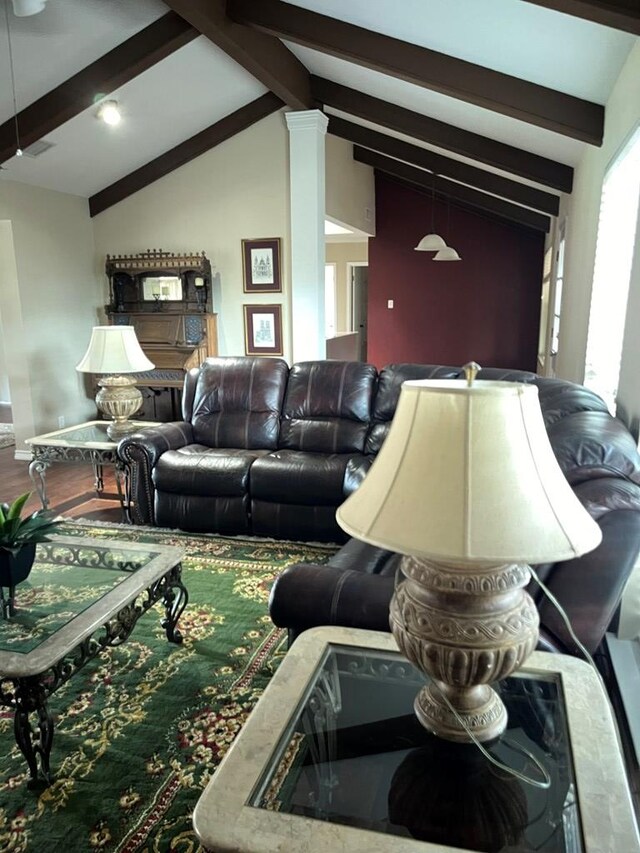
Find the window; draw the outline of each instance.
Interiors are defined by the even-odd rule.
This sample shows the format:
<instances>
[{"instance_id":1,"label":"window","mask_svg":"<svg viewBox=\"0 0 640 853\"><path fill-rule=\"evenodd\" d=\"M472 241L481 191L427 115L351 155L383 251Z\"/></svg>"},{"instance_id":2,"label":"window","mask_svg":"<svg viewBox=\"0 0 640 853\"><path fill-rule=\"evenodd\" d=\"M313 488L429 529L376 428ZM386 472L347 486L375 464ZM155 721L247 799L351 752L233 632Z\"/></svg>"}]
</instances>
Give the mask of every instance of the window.
<instances>
[{"instance_id":1,"label":"window","mask_svg":"<svg viewBox=\"0 0 640 853\"><path fill-rule=\"evenodd\" d=\"M555 359L559 350L560 318L564 277L565 239L566 231L566 222L561 226L557 254L556 272L554 292L554 301L551 334L550 354L553 361L553 369L555 372Z\"/></svg>"},{"instance_id":2,"label":"window","mask_svg":"<svg viewBox=\"0 0 640 853\"><path fill-rule=\"evenodd\" d=\"M614 415L615 410L629 286L637 223L640 188L640 126L606 172L602 190L588 333L584 384L602 396Z\"/></svg>"}]
</instances>

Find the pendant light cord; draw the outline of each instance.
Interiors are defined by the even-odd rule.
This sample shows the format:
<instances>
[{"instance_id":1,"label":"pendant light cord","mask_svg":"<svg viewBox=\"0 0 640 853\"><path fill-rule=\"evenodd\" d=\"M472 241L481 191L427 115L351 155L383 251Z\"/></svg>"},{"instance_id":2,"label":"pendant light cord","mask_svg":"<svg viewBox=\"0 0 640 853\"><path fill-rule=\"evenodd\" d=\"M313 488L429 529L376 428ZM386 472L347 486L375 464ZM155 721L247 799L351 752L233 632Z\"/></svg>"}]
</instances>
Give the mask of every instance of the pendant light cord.
<instances>
[{"instance_id":1,"label":"pendant light cord","mask_svg":"<svg viewBox=\"0 0 640 853\"><path fill-rule=\"evenodd\" d=\"M16 153L19 157L22 153L20 142L17 107L14 69L11 37L9 21L9 0L5 0L5 15L7 34L11 79L13 103L14 120L16 140Z\"/></svg>"}]
</instances>

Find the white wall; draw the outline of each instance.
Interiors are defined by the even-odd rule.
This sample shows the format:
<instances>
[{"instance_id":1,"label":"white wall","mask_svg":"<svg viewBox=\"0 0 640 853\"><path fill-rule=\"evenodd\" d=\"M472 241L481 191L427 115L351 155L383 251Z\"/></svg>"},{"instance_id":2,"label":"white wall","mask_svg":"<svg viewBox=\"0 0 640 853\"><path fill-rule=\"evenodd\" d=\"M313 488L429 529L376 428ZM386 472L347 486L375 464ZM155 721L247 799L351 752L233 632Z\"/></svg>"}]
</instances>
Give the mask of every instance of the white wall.
<instances>
[{"instance_id":1,"label":"white wall","mask_svg":"<svg viewBox=\"0 0 640 853\"><path fill-rule=\"evenodd\" d=\"M327 216L373 236L375 232L375 192L374 173L372 168L353 160L353 144L328 133L326 137L325 157L326 173L326 190L325 207Z\"/></svg>"},{"instance_id":2,"label":"white wall","mask_svg":"<svg viewBox=\"0 0 640 853\"><path fill-rule=\"evenodd\" d=\"M593 270L594 265L601 191L604 175L610 163L640 120L640 39L631 52L607 103L604 142L601 148L589 147L575 171L574 189L572 195L563 197L560 218L567 216L567 234L565 268L565 283L563 292L557 376L578 382L583 382ZM635 260L632 274L618 398L620 416L630 424L640 415L640 384L637 379L640 368L640 344L638 340L637 321L640 316L640 240L636 240Z\"/></svg>"},{"instance_id":3,"label":"white wall","mask_svg":"<svg viewBox=\"0 0 640 853\"><path fill-rule=\"evenodd\" d=\"M339 333L348 331L348 310L349 290L347 276L347 266L349 262L366 262L368 258L368 242L326 242L326 263L334 263L336 267L336 278L337 318L336 331Z\"/></svg>"},{"instance_id":4,"label":"white wall","mask_svg":"<svg viewBox=\"0 0 640 853\"><path fill-rule=\"evenodd\" d=\"M219 351L221 355L244 355L243 304L283 304L284 357L291 361L290 306L288 139L284 115L280 112L270 116L93 218L97 263L104 269L105 254L134 253L153 248L175 251L204 251L211 261L214 274L214 310L218 315ZM241 242L242 238L281 237L283 293L249 294L243 292ZM104 278L103 302L108 302L108 281Z\"/></svg>"},{"instance_id":5,"label":"white wall","mask_svg":"<svg viewBox=\"0 0 640 853\"><path fill-rule=\"evenodd\" d=\"M24 438L55 429L61 415L69 425L95 415L95 405L85 392L83 377L74 368L87 347L92 327L97 321L102 292L94 266L93 232L86 199L3 180L0 184L0 219L3 223L0 239L0 313L3 323L8 374L10 382L18 450Z\"/></svg>"},{"instance_id":6,"label":"white wall","mask_svg":"<svg viewBox=\"0 0 640 853\"><path fill-rule=\"evenodd\" d=\"M10 391L8 373L5 354L5 345L2 324L2 319L0 315L0 402L10 402Z\"/></svg>"}]
</instances>

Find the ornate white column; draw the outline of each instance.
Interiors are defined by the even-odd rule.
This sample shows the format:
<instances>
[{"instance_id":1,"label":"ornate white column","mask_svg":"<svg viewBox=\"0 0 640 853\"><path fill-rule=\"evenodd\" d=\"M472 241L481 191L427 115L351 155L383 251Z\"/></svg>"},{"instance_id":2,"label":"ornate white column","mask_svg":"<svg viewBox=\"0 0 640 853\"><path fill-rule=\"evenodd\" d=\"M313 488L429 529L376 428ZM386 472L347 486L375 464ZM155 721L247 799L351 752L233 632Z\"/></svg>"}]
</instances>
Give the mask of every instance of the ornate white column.
<instances>
[{"instance_id":1,"label":"ornate white column","mask_svg":"<svg viewBox=\"0 0 640 853\"><path fill-rule=\"evenodd\" d=\"M292 298L291 303L293 361L324 359L326 355L324 293L325 248L324 235L325 195L325 136L328 123L327 117L318 110L285 113L289 134Z\"/></svg>"}]
</instances>

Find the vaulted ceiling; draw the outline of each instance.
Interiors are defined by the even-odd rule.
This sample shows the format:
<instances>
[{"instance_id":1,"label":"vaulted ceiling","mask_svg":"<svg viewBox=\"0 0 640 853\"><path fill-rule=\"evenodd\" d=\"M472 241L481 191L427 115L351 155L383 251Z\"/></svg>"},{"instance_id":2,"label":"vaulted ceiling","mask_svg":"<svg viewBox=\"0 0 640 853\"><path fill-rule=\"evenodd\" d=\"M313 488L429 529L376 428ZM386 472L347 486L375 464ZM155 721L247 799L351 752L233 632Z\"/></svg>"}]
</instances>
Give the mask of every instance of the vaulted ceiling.
<instances>
[{"instance_id":1,"label":"vaulted ceiling","mask_svg":"<svg viewBox=\"0 0 640 853\"><path fill-rule=\"evenodd\" d=\"M329 132L354 143L354 158L391 177L537 230L548 231L551 216L558 212L559 193L572 191L573 170L586 146L602 144L606 102L629 52L640 34L639 0L292 0L73 0L49 0L41 14L15 17L10 0L2 0L0 31L0 177L86 196L94 215L283 106L293 109L323 108L329 116ZM96 119L96 104L107 95L118 101L124 116L120 125L111 128ZM30 157L29 146L43 139L51 146ZM26 156L16 157L17 132ZM14 67L16 124L11 76Z\"/></svg>"}]
</instances>

